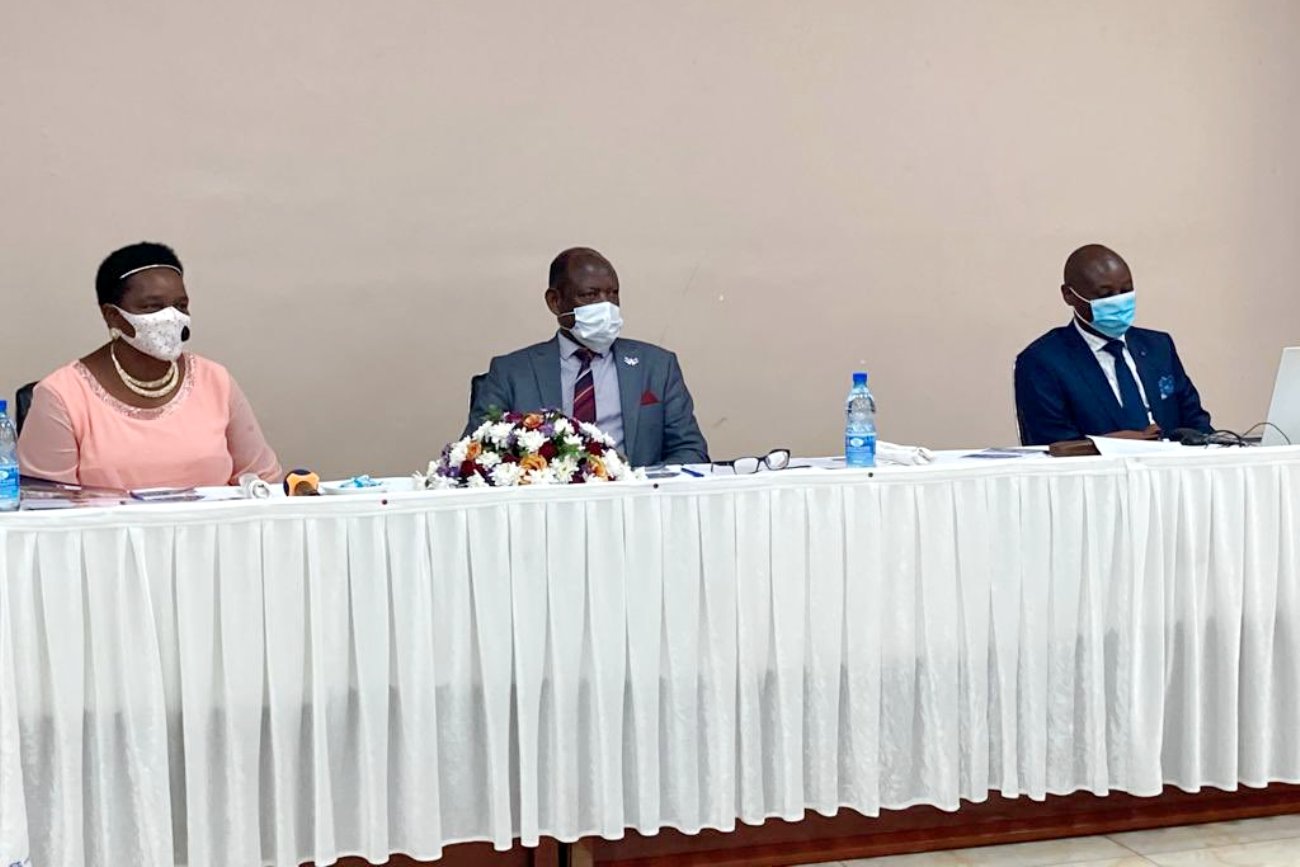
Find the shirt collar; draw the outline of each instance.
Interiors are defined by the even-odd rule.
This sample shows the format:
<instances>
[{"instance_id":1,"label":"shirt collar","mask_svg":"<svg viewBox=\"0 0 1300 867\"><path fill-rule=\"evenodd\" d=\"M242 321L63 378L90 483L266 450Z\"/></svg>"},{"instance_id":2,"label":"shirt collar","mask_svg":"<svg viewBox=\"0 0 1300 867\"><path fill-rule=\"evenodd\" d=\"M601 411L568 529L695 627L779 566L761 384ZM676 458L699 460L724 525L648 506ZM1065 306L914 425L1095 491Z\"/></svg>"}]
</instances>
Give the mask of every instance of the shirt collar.
<instances>
[{"instance_id":1,"label":"shirt collar","mask_svg":"<svg viewBox=\"0 0 1300 867\"><path fill-rule=\"evenodd\" d=\"M1082 326L1076 317L1072 319L1074 326L1094 353L1102 352L1107 345L1111 342L1111 339L1099 336L1089 331ZM1125 337L1118 338L1120 343L1127 347Z\"/></svg>"},{"instance_id":2,"label":"shirt collar","mask_svg":"<svg viewBox=\"0 0 1300 867\"><path fill-rule=\"evenodd\" d=\"M557 335L559 343L560 354L563 359L567 360L573 357L583 347L578 343L570 338L561 331L557 331ZM590 350L596 358L603 358L606 354Z\"/></svg>"}]
</instances>

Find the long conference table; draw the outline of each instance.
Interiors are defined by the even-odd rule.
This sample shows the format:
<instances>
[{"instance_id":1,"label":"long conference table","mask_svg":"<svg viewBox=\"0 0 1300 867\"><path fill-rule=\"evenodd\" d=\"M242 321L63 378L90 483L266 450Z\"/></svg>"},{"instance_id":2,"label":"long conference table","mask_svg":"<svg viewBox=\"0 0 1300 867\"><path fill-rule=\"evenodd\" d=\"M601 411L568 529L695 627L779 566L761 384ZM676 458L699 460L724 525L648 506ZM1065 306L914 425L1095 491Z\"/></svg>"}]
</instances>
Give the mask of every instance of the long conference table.
<instances>
[{"instance_id":1,"label":"long conference table","mask_svg":"<svg viewBox=\"0 0 1300 867\"><path fill-rule=\"evenodd\" d=\"M431 861L457 842L486 841L496 848L719 828L850 810L868 817L919 804L950 810L995 798L1076 793L1158 795L1167 784L1189 791L1300 781L1300 447L1115 458L960 460L872 471L811 469L748 476L541 489L451 491L6 514L0 523L0 865L294 865L359 855L380 864L396 853Z\"/></svg>"}]
</instances>

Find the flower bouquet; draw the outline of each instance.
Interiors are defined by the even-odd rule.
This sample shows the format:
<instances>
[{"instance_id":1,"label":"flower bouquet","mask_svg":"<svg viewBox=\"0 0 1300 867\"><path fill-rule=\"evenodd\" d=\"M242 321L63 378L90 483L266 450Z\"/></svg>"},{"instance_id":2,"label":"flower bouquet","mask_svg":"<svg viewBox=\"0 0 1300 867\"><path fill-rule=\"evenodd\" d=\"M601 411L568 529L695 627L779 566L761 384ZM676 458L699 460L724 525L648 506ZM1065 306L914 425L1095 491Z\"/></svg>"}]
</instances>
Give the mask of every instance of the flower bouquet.
<instances>
[{"instance_id":1,"label":"flower bouquet","mask_svg":"<svg viewBox=\"0 0 1300 867\"><path fill-rule=\"evenodd\" d=\"M468 436L446 446L439 460L431 462L425 474L414 474L418 487L432 489L595 483L645 478L642 471L633 469L615 449L613 440L593 425L570 418L555 409L526 413L507 413L488 419Z\"/></svg>"}]
</instances>

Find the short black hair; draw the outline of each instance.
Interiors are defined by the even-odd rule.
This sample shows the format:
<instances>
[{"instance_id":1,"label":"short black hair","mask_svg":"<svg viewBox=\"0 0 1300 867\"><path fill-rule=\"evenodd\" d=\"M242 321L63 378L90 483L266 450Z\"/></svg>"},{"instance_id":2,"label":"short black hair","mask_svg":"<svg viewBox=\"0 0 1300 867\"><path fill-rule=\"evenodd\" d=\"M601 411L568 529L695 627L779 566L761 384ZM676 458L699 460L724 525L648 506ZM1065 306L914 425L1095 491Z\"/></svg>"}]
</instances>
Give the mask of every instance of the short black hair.
<instances>
[{"instance_id":1,"label":"short black hair","mask_svg":"<svg viewBox=\"0 0 1300 867\"><path fill-rule=\"evenodd\" d=\"M100 305L116 305L121 303L126 281L123 276L137 269L153 266L169 266L183 274L183 267L176 253L168 245L152 242L140 242L119 249L108 255L99 266L96 276L96 294Z\"/></svg>"},{"instance_id":2,"label":"short black hair","mask_svg":"<svg viewBox=\"0 0 1300 867\"><path fill-rule=\"evenodd\" d=\"M1077 249L1067 258L1063 271L1063 277L1065 285L1078 289L1086 279L1085 272L1096 263L1113 259L1123 264L1128 265L1120 255L1111 249L1099 243L1090 243Z\"/></svg>"},{"instance_id":3,"label":"short black hair","mask_svg":"<svg viewBox=\"0 0 1300 867\"><path fill-rule=\"evenodd\" d=\"M596 250L586 247L575 247L564 250L555 257L550 265L548 279L548 287L561 291L569 282L571 266L577 261L589 260L601 263L608 267L612 267L606 258Z\"/></svg>"}]
</instances>

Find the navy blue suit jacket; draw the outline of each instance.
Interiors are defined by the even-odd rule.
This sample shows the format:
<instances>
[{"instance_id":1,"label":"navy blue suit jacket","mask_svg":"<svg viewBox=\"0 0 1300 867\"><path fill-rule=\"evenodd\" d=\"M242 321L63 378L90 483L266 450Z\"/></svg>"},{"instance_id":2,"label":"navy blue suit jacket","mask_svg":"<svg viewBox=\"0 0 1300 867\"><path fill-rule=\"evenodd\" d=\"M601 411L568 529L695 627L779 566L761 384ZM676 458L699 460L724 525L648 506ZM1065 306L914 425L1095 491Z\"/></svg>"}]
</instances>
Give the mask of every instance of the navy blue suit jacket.
<instances>
[{"instance_id":1,"label":"navy blue suit jacket","mask_svg":"<svg viewBox=\"0 0 1300 867\"><path fill-rule=\"evenodd\" d=\"M707 443L694 417L693 402L674 353L645 342L619 338L612 347L616 359L624 435L624 451L633 466L648 466L663 463L708 463ZM464 436L476 429L492 409L524 412L562 406L559 341L555 338L493 359L487 373L474 377L471 387L469 417Z\"/></svg>"},{"instance_id":2,"label":"navy blue suit jacket","mask_svg":"<svg viewBox=\"0 0 1300 867\"><path fill-rule=\"evenodd\" d=\"M1018 355L1015 367L1015 397L1022 442L1026 445L1043 445L1113 432L1124 428L1121 406L1091 348L1073 324L1047 332ZM1181 363L1170 334L1132 327L1126 334L1126 342L1133 357L1156 425L1166 433L1182 427L1208 432L1212 429L1210 416L1201 406L1199 395Z\"/></svg>"}]
</instances>

